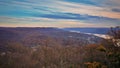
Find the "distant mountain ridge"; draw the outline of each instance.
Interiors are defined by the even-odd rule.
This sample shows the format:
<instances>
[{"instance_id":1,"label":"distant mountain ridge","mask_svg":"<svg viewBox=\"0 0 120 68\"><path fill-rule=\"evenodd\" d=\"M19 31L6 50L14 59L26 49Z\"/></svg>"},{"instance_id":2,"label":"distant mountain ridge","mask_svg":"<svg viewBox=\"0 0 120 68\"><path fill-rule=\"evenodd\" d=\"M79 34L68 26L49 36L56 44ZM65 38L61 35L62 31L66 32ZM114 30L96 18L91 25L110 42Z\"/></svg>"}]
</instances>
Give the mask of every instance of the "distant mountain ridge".
<instances>
[{"instance_id":1,"label":"distant mountain ridge","mask_svg":"<svg viewBox=\"0 0 120 68\"><path fill-rule=\"evenodd\" d=\"M110 28L64 28L64 30L73 31L78 31L83 33L87 33L100 34L107 34L110 30Z\"/></svg>"}]
</instances>

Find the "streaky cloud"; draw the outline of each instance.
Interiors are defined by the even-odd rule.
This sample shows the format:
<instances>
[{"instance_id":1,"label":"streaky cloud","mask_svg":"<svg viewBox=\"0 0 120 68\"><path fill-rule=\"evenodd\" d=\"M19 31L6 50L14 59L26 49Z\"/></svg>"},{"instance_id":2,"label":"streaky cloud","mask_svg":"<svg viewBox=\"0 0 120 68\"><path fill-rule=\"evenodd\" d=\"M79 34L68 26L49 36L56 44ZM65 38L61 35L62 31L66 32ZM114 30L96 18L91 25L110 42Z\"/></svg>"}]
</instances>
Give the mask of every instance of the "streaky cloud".
<instances>
[{"instance_id":1,"label":"streaky cloud","mask_svg":"<svg viewBox=\"0 0 120 68\"><path fill-rule=\"evenodd\" d=\"M112 11L116 12L120 12L120 9L113 8Z\"/></svg>"},{"instance_id":2,"label":"streaky cloud","mask_svg":"<svg viewBox=\"0 0 120 68\"><path fill-rule=\"evenodd\" d=\"M18 0L1 0L0 3L0 25L6 25L11 24L15 26L16 23L16 25L29 24L36 24L36 26L52 26L54 23L54 26L65 27L65 26L68 27L74 25L74 27L79 26L79 27L88 26L88 25L92 27L96 26L100 27L104 26L115 26L120 25L120 9L119 11L120 4L119 0L103 0L105 1L99 0L83 0L85 1L79 0L53 0Z\"/></svg>"}]
</instances>

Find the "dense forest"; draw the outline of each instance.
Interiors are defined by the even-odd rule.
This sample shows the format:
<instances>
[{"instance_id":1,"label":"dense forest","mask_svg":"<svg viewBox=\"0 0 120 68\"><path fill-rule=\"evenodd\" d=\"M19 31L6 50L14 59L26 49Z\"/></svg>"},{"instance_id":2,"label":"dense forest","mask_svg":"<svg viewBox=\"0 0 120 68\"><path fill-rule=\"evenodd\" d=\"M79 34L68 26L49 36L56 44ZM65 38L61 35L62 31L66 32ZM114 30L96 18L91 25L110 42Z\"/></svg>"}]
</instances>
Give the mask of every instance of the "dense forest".
<instances>
[{"instance_id":1,"label":"dense forest","mask_svg":"<svg viewBox=\"0 0 120 68\"><path fill-rule=\"evenodd\" d=\"M108 32L110 39L104 39L94 36L85 34L81 34L69 32L60 29L52 28L2 28L1 26L0 31L0 68L120 68L120 29L119 27L113 28Z\"/></svg>"}]
</instances>

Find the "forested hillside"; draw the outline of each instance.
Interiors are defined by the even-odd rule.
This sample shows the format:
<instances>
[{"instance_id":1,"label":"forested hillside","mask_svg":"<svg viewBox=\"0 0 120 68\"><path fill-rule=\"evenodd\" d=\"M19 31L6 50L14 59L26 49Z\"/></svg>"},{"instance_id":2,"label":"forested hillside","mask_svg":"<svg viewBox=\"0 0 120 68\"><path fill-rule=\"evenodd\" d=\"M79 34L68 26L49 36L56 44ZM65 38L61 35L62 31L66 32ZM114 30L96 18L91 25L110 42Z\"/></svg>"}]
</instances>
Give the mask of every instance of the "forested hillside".
<instances>
[{"instance_id":1,"label":"forested hillside","mask_svg":"<svg viewBox=\"0 0 120 68\"><path fill-rule=\"evenodd\" d=\"M109 32L109 35L112 37L109 39L103 39L95 36L84 34L77 33L65 31L57 28L0 28L0 68L119 68L120 66L120 30L119 28L113 29Z\"/></svg>"},{"instance_id":2,"label":"forested hillside","mask_svg":"<svg viewBox=\"0 0 120 68\"><path fill-rule=\"evenodd\" d=\"M102 38L97 37L92 35L90 35L79 33L72 32L61 30L63 29L53 28L26 28L22 27L24 28L0 28L0 39L1 45L4 41L5 43L11 41L20 43L26 46L31 46L42 45L43 41L47 39L48 38L50 39L51 43L52 44L65 45L63 46L69 45L73 45L78 46L90 44L98 43Z\"/></svg>"}]
</instances>

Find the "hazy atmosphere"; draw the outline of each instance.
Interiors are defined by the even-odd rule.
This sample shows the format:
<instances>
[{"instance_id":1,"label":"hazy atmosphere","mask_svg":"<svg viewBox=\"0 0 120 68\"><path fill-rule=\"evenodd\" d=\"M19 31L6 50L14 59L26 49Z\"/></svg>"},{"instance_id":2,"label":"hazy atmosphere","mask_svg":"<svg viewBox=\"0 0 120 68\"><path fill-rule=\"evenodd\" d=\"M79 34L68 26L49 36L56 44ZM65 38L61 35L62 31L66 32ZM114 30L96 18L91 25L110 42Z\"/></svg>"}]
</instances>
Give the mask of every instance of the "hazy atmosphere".
<instances>
[{"instance_id":1,"label":"hazy atmosphere","mask_svg":"<svg viewBox=\"0 0 120 68\"><path fill-rule=\"evenodd\" d=\"M120 68L120 0L0 0L0 68Z\"/></svg>"},{"instance_id":2,"label":"hazy atmosphere","mask_svg":"<svg viewBox=\"0 0 120 68\"><path fill-rule=\"evenodd\" d=\"M120 0L0 0L0 26L3 27L110 27L119 26L120 24Z\"/></svg>"}]
</instances>

